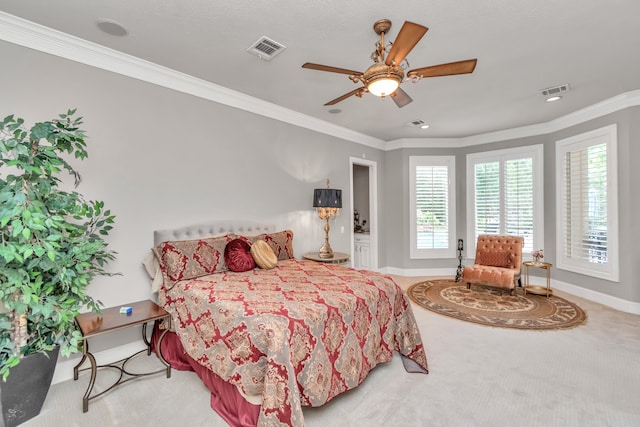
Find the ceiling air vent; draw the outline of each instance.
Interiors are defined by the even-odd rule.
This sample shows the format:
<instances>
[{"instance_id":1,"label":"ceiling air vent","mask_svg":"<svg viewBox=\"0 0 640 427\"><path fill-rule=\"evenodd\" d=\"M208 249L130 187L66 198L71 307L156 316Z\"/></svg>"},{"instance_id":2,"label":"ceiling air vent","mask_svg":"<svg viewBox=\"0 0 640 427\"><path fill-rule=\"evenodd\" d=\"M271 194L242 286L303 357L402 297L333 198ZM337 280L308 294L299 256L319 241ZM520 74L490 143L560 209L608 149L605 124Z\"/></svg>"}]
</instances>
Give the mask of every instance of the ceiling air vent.
<instances>
[{"instance_id":1,"label":"ceiling air vent","mask_svg":"<svg viewBox=\"0 0 640 427\"><path fill-rule=\"evenodd\" d=\"M426 123L422 120L414 120L408 123L407 124L407 125L412 126L421 126L425 124Z\"/></svg>"},{"instance_id":2,"label":"ceiling air vent","mask_svg":"<svg viewBox=\"0 0 640 427\"><path fill-rule=\"evenodd\" d=\"M247 50L250 53L257 56L262 59L268 61L270 60L281 52L287 47L265 36L263 36L250 46Z\"/></svg>"},{"instance_id":3,"label":"ceiling air vent","mask_svg":"<svg viewBox=\"0 0 640 427\"><path fill-rule=\"evenodd\" d=\"M541 94L544 96L548 96L557 95L564 92L569 91L569 84L564 84L562 85L561 85L544 89L541 90Z\"/></svg>"}]
</instances>

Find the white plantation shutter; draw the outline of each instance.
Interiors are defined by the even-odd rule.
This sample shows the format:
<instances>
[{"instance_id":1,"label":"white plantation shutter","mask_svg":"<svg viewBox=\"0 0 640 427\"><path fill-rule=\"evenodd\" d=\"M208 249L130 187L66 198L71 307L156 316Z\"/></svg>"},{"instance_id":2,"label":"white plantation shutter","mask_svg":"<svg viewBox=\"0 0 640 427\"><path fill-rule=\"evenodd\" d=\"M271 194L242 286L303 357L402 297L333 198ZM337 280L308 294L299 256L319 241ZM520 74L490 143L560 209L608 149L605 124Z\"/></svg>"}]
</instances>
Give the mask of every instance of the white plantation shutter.
<instances>
[{"instance_id":1,"label":"white plantation shutter","mask_svg":"<svg viewBox=\"0 0 640 427\"><path fill-rule=\"evenodd\" d=\"M453 206L453 169L455 158L451 156L414 156L410 158L411 176L411 258L443 257L454 256L453 242L455 238L455 227L451 226L455 223L455 210Z\"/></svg>"},{"instance_id":2,"label":"white plantation shutter","mask_svg":"<svg viewBox=\"0 0 640 427\"><path fill-rule=\"evenodd\" d=\"M481 234L497 234L500 229L500 162L489 162L487 163L480 163L475 165L475 240L477 240L477 236Z\"/></svg>"},{"instance_id":3,"label":"white plantation shutter","mask_svg":"<svg viewBox=\"0 0 640 427\"><path fill-rule=\"evenodd\" d=\"M616 187L615 168L611 169L612 160L611 151L615 152L615 127L608 127L559 142L557 155L558 159L559 239L558 245L559 267L562 268L611 280L617 280L617 257L611 257L616 253L617 243L617 190L611 190Z\"/></svg>"},{"instance_id":4,"label":"white plantation shutter","mask_svg":"<svg viewBox=\"0 0 640 427\"><path fill-rule=\"evenodd\" d=\"M533 159L529 157L518 159L504 161L504 233L508 235L524 236L524 244L523 251L529 253L534 250L533 243L533 214L534 210L533 201Z\"/></svg>"},{"instance_id":5,"label":"white plantation shutter","mask_svg":"<svg viewBox=\"0 0 640 427\"><path fill-rule=\"evenodd\" d=\"M468 256L473 257L475 252L475 243L479 234L506 234L524 237L523 251L525 260L533 250L543 248L543 223L542 146L528 147L472 154L468 156L468 188L472 189L468 194L467 204L473 212L468 223Z\"/></svg>"},{"instance_id":6,"label":"white plantation shutter","mask_svg":"<svg viewBox=\"0 0 640 427\"><path fill-rule=\"evenodd\" d=\"M565 153L565 169L566 173L564 177L566 214L564 219L566 223L566 244L565 255L574 258L599 263L605 263L607 259L607 205L606 182L606 144L600 144L579 150Z\"/></svg>"},{"instance_id":7,"label":"white plantation shutter","mask_svg":"<svg viewBox=\"0 0 640 427\"><path fill-rule=\"evenodd\" d=\"M448 244L448 171L446 166L416 166L416 208L419 213L417 216L417 225L419 232L419 236L417 242L418 249L422 249L447 248Z\"/></svg>"}]
</instances>

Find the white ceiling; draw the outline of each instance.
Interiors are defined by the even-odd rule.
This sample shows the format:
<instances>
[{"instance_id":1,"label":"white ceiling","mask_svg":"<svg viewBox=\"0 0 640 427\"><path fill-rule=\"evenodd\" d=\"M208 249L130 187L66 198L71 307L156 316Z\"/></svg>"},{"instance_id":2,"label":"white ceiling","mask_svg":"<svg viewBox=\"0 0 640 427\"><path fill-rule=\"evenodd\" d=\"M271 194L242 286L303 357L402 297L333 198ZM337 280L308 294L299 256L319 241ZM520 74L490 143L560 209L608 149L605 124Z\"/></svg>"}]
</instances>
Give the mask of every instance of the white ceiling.
<instances>
[{"instance_id":1,"label":"white ceiling","mask_svg":"<svg viewBox=\"0 0 640 427\"><path fill-rule=\"evenodd\" d=\"M289 0L91 0L0 0L0 10L5 12L299 112L386 141L408 138L458 138L540 123L544 123L640 87L640 0L403 0L399 1ZM309 62L363 71L371 64L370 55L378 38L372 28L374 22L385 17L394 22L387 39L393 41L405 19L429 27L429 31L407 57L411 69L466 59L479 58L474 74L425 79L416 83L404 82L401 87L415 100L400 110L391 99L379 99L367 93L364 98L351 97L332 107L322 104L356 88L346 75L302 69L301 64ZM245 50L263 35L287 46L273 61L263 61ZM100 17L115 20L126 28L129 34L120 38L101 32L95 24ZM539 89L568 83L571 88L558 103L546 103ZM422 120L431 126L425 130L406 125L412 120ZM342 110L337 114L328 113L333 107Z\"/></svg>"}]
</instances>

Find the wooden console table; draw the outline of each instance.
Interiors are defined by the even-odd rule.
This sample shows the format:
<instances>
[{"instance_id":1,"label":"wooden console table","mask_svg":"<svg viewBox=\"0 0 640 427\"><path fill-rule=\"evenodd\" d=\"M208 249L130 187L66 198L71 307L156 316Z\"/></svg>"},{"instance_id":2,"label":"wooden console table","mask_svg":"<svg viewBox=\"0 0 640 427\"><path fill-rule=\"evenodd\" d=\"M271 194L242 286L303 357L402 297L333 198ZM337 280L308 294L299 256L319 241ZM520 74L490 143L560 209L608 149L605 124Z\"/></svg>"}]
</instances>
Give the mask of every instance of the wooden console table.
<instances>
[{"instance_id":1,"label":"wooden console table","mask_svg":"<svg viewBox=\"0 0 640 427\"><path fill-rule=\"evenodd\" d=\"M91 369L91 374L89 384L83 399L83 413L88 411L89 401L104 394L118 385L139 377L165 372L168 379L171 375L171 367L161 354L161 343L169 328L163 331L155 345L155 353L166 367L159 370L142 374L129 372L126 368L127 361L144 352L151 355L151 344L147 338L147 323L162 320L170 321L170 314L150 300L147 300L125 305L132 308L131 314L124 314L120 312L120 307L103 308L101 316L92 312L80 314L74 318L83 336L83 355L81 360L74 368L74 380L78 379L79 368L88 357L91 366L82 370ZM103 365L97 365L95 357L89 350L88 339L104 334L131 327L142 324L142 337L147 348L119 361ZM117 381L106 389L92 396L91 393L95 384L98 368L113 368L120 371L120 375Z\"/></svg>"}]
</instances>

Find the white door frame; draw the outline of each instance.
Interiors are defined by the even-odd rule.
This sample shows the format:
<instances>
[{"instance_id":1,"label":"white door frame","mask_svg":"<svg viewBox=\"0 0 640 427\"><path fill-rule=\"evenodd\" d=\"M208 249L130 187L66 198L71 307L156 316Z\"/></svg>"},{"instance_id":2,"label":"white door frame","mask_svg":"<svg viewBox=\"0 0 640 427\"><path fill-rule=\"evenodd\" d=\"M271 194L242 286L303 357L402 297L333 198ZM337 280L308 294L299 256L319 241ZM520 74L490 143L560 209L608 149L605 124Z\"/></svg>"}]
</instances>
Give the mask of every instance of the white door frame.
<instances>
[{"instance_id":1,"label":"white door frame","mask_svg":"<svg viewBox=\"0 0 640 427\"><path fill-rule=\"evenodd\" d=\"M351 219L350 224L351 258L353 266L354 255L355 253L353 220L354 202L354 197L353 166L358 165L368 167L369 171L369 211L370 216L369 221L370 238L371 270L378 271L378 221L377 178L377 162L354 157L349 157L350 167L350 210L349 214Z\"/></svg>"}]
</instances>

